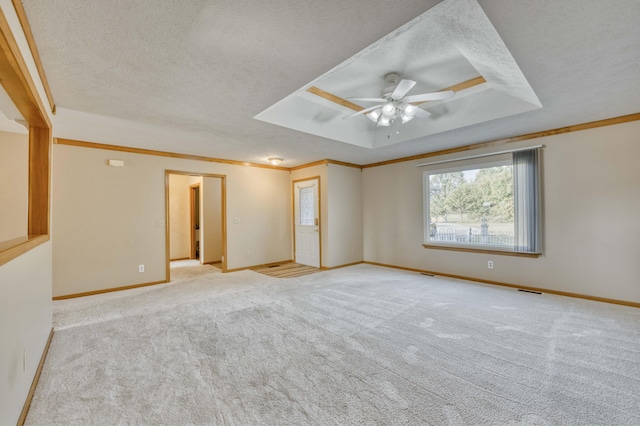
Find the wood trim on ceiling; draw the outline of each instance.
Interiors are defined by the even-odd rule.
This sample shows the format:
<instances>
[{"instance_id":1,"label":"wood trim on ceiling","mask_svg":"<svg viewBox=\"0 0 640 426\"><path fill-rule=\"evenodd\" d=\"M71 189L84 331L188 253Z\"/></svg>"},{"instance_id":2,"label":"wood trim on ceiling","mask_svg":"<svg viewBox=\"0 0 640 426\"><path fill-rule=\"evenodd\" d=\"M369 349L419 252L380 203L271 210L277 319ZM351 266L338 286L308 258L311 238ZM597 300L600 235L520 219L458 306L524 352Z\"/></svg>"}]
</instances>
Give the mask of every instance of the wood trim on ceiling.
<instances>
[{"instance_id":1,"label":"wood trim on ceiling","mask_svg":"<svg viewBox=\"0 0 640 426\"><path fill-rule=\"evenodd\" d=\"M56 144L98 149L156 156L202 161L244 166L263 168L286 171L290 171L289 168L264 164L246 162L195 155L145 149L89 142L59 138L55 138L54 143Z\"/></svg>"},{"instance_id":2,"label":"wood trim on ceiling","mask_svg":"<svg viewBox=\"0 0 640 426\"><path fill-rule=\"evenodd\" d=\"M335 103L350 109L357 112L362 111L364 108L347 100L314 86L310 86L306 91L313 94Z\"/></svg>"},{"instance_id":3,"label":"wood trim on ceiling","mask_svg":"<svg viewBox=\"0 0 640 426\"><path fill-rule=\"evenodd\" d=\"M356 112L362 111L364 108L358 105L340 97L315 86L310 86L306 91L347 108L348 108ZM472 79L438 90L439 91L453 91L455 92L486 83L486 80L481 75ZM428 102L428 101L420 102L414 104L419 105Z\"/></svg>"},{"instance_id":4,"label":"wood trim on ceiling","mask_svg":"<svg viewBox=\"0 0 640 426\"><path fill-rule=\"evenodd\" d=\"M51 110L54 115L56 112L56 107L48 81L41 60L26 14L22 4L22 0L12 0L13 5L22 28L37 69L40 78Z\"/></svg>"},{"instance_id":5,"label":"wood trim on ceiling","mask_svg":"<svg viewBox=\"0 0 640 426\"><path fill-rule=\"evenodd\" d=\"M52 327L47 340L44 348L37 368L30 388L24 405L18 420L17 425L21 426L25 423L32 400L39 381L44 364L49 351L50 345L54 334L54 330Z\"/></svg>"},{"instance_id":6,"label":"wood trim on ceiling","mask_svg":"<svg viewBox=\"0 0 640 426\"><path fill-rule=\"evenodd\" d=\"M408 267L380 263L376 262L364 261L363 263L372 265L404 270L413 272L426 273L431 275L477 282L481 283L531 291L581 299L627 306L640 308L640 303L615 299L612 299L575 293L559 291L534 287L524 286L496 281L439 272Z\"/></svg>"},{"instance_id":7,"label":"wood trim on ceiling","mask_svg":"<svg viewBox=\"0 0 640 426\"><path fill-rule=\"evenodd\" d=\"M362 165L362 169L376 167L403 162L433 157L483 148L502 145L517 142L549 136L585 130L636 121L640 120L640 113L637 113L628 115L616 117L564 127L517 136L495 140L453 148L405 157L379 162Z\"/></svg>"},{"instance_id":8,"label":"wood trim on ceiling","mask_svg":"<svg viewBox=\"0 0 640 426\"><path fill-rule=\"evenodd\" d=\"M65 139L61 138L55 138L54 143L58 144L143 154L195 160L276 169L290 172L323 164L334 164L363 169L428 158L449 154L496 146L549 136L585 130L636 121L640 120L640 113L621 116L548 130L521 135L507 138L499 139L442 150L389 160L361 165L329 159L325 159L289 168L259 164L192 155L142 149Z\"/></svg>"},{"instance_id":9,"label":"wood trim on ceiling","mask_svg":"<svg viewBox=\"0 0 640 426\"><path fill-rule=\"evenodd\" d=\"M357 164L328 159L324 159L310 163L292 167L288 170L291 171L289 172L302 169L312 167L319 165L323 165L333 164L348 167L356 168L361 170L362 166Z\"/></svg>"},{"instance_id":10,"label":"wood trim on ceiling","mask_svg":"<svg viewBox=\"0 0 640 426\"><path fill-rule=\"evenodd\" d=\"M34 82L30 75L29 71L15 39L12 34L11 29L2 10L0 8L0 73L2 85L9 96L25 120L32 126L44 128L51 128L51 123L40 98Z\"/></svg>"}]
</instances>

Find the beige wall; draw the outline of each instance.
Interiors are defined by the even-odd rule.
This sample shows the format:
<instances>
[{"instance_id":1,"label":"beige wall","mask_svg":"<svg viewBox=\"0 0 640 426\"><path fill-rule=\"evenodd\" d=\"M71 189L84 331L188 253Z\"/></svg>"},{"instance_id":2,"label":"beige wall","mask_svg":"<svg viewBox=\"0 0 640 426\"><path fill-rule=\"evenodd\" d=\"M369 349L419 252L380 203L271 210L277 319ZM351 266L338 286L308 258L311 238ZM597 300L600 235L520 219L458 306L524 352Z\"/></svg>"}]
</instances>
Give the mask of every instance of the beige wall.
<instances>
[{"instance_id":1,"label":"beige wall","mask_svg":"<svg viewBox=\"0 0 640 426\"><path fill-rule=\"evenodd\" d=\"M364 258L369 261L567 292L636 302L640 302L640 243L640 169L636 164L640 154L640 121L623 124L547 137L511 145L506 148L544 144L543 157L543 237L544 255L536 259L426 249L422 248L423 224L422 170L415 165L426 160L405 162L363 170L364 236ZM450 155L429 159L433 161L456 157ZM494 270L487 268L487 260L494 260Z\"/></svg>"},{"instance_id":2,"label":"beige wall","mask_svg":"<svg viewBox=\"0 0 640 426\"><path fill-rule=\"evenodd\" d=\"M165 218L165 170L227 175L227 194L228 268L233 269L291 258L291 222L290 179L287 171L170 158L58 145L53 146L53 199L52 212L54 251L53 292L56 296L165 280L165 227L157 224ZM108 167L105 162L110 158L124 159L124 168ZM138 264L145 264L145 273L138 273ZM251 259L246 255L247 251L253 252ZM239 223L233 223L233 217L238 217Z\"/></svg>"},{"instance_id":3,"label":"beige wall","mask_svg":"<svg viewBox=\"0 0 640 426\"><path fill-rule=\"evenodd\" d=\"M0 242L26 236L28 232L27 222L28 214L28 171L29 165L28 158L29 150L28 135L0 131Z\"/></svg>"},{"instance_id":4,"label":"beige wall","mask_svg":"<svg viewBox=\"0 0 640 426\"><path fill-rule=\"evenodd\" d=\"M201 226L203 234L203 239L201 249L201 262L206 263L217 262L221 261L223 251L222 228L222 182L220 178L204 177L201 187Z\"/></svg>"},{"instance_id":5,"label":"beige wall","mask_svg":"<svg viewBox=\"0 0 640 426\"><path fill-rule=\"evenodd\" d=\"M47 242L0 266L0 424L16 424L25 402L52 325L52 307L51 296L52 274L52 242ZM46 97L25 37L13 6L10 0L0 0L0 7L6 18L27 65L28 71L35 84L40 99L47 105ZM23 371L23 353L27 350L27 366Z\"/></svg>"},{"instance_id":6,"label":"beige wall","mask_svg":"<svg viewBox=\"0 0 640 426\"><path fill-rule=\"evenodd\" d=\"M170 241L170 259L182 259L190 257L190 200L189 187L192 177L185 175L170 174L169 179Z\"/></svg>"},{"instance_id":7,"label":"beige wall","mask_svg":"<svg viewBox=\"0 0 640 426\"><path fill-rule=\"evenodd\" d=\"M359 168L347 167L329 163L328 167L327 204L328 210L327 233L328 251L325 266L333 267L363 261L362 195L362 173Z\"/></svg>"}]
</instances>

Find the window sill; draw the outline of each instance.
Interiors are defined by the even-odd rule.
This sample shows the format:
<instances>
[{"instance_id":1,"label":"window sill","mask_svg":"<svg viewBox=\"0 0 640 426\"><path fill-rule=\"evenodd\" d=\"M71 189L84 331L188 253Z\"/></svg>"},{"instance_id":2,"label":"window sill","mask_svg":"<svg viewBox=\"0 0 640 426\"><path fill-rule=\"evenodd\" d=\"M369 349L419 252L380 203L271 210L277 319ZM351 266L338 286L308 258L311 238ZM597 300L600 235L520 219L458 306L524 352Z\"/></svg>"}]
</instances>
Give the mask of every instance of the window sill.
<instances>
[{"instance_id":1,"label":"window sill","mask_svg":"<svg viewBox=\"0 0 640 426\"><path fill-rule=\"evenodd\" d=\"M461 247L451 246L435 245L423 244L423 248L430 249L445 250L478 253L510 256L521 257L533 258L537 258L542 255L539 253L530 253L510 251L499 250L485 249L481 248Z\"/></svg>"},{"instance_id":2,"label":"window sill","mask_svg":"<svg viewBox=\"0 0 640 426\"><path fill-rule=\"evenodd\" d=\"M1 243L0 244L0 265L3 265L38 246L48 241L49 241L49 235L45 234L44 235L30 236L29 238L25 237L18 238Z\"/></svg>"}]
</instances>

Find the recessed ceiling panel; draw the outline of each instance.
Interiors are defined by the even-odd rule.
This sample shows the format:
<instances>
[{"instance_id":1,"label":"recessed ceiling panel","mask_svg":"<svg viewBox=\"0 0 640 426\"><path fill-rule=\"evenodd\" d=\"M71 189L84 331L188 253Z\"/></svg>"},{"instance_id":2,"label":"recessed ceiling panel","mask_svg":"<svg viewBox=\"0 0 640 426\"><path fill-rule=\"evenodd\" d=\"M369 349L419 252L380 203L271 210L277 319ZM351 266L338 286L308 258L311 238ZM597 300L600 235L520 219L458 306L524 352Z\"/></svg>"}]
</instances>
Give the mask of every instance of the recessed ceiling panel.
<instances>
[{"instance_id":1,"label":"recessed ceiling panel","mask_svg":"<svg viewBox=\"0 0 640 426\"><path fill-rule=\"evenodd\" d=\"M476 0L446 0L376 42L254 117L259 120L361 147L376 148L404 142L540 108L540 102L502 40ZM427 102L419 106L432 114L429 118L422 119L416 118L402 125L398 118L388 127L378 126L363 114L345 119L356 111L345 100L355 97L379 98L389 85L384 76L395 71L400 77L417 81L409 95L439 91L482 76L486 82L456 91L456 96L449 100ZM352 101L356 108L367 108L377 104L365 101ZM315 94L318 90L329 95L324 98Z\"/></svg>"}]
</instances>

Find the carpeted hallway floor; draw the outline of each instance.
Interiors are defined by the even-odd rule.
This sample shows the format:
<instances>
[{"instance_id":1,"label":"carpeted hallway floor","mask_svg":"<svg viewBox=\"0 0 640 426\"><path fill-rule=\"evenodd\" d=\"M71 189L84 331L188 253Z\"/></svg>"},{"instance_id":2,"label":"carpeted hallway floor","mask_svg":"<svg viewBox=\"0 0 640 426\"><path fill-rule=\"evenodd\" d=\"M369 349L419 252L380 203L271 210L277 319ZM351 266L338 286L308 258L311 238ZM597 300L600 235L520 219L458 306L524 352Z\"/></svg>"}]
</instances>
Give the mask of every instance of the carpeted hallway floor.
<instances>
[{"instance_id":1,"label":"carpeted hallway floor","mask_svg":"<svg viewBox=\"0 0 640 426\"><path fill-rule=\"evenodd\" d=\"M171 272L174 283L54 303L54 337L26 424L302 424L565 425L640 425L640 309L549 295L541 295L367 265L358 265L284 280L245 271L223 274L213 267L189 267Z\"/></svg>"}]
</instances>

